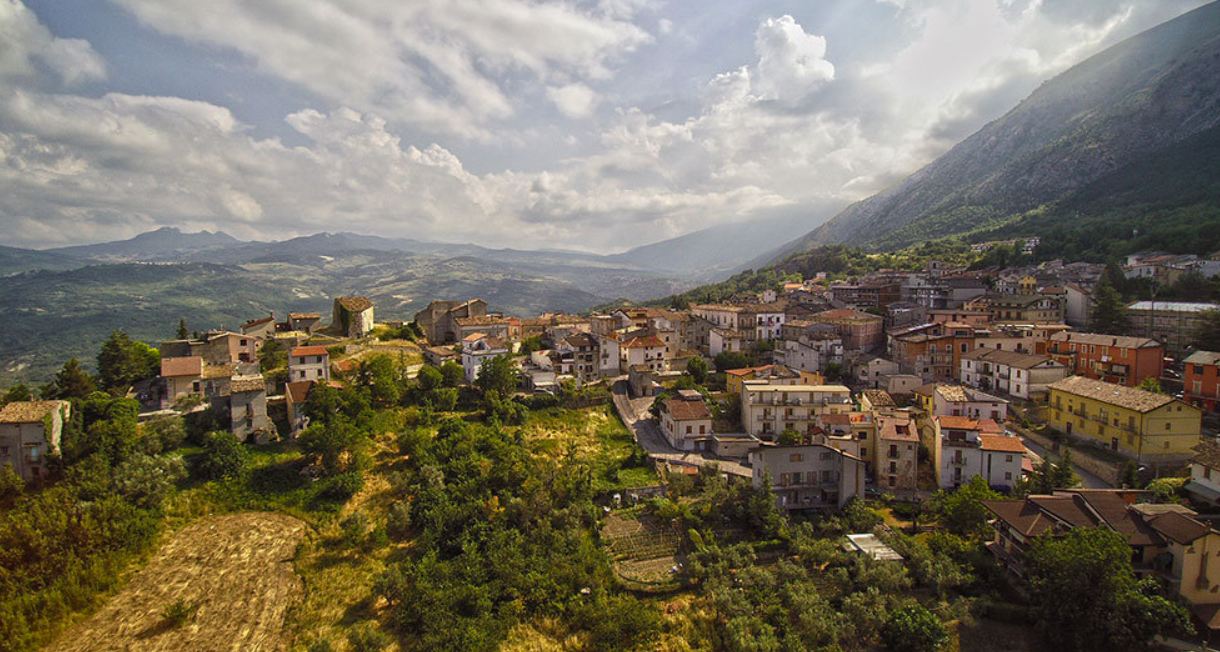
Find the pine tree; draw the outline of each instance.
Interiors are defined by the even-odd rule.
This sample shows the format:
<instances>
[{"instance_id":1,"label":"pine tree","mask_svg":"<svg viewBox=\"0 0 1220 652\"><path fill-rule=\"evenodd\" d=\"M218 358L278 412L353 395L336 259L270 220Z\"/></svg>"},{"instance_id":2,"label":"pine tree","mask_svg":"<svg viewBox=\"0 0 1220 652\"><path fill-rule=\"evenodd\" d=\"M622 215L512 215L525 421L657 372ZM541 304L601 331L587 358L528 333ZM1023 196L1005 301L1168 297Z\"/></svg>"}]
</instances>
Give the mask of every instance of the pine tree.
<instances>
[{"instance_id":1,"label":"pine tree","mask_svg":"<svg viewBox=\"0 0 1220 652\"><path fill-rule=\"evenodd\" d=\"M180 318L180 321L176 333L176 339L183 340L189 338L189 332L187 328L186 323L184 318Z\"/></svg>"},{"instance_id":2,"label":"pine tree","mask_svg":"<svg viewBox=\"0 0 1220 652\"><path fill-rule=\"evenodd\" d=\"M1093 332L1118 335L1125 333L1129 327L1129 323L1122 297L1107 279L1103 279L1096 287L1093 294L1093 304L1090 314L1090 328Z\"/></svg>"},{"instance_id":3,"label":"pine tree","mask_svg":"<svg viewBox=\"0 0 1220 652\"><path fill-rule=\"evenodd\" d=\"M59 399L86 398L96 389L96 382L83 368L77 358L74 357L67 361L56 375L54 386L55 397Z\"/></svg>"}]
</instances>

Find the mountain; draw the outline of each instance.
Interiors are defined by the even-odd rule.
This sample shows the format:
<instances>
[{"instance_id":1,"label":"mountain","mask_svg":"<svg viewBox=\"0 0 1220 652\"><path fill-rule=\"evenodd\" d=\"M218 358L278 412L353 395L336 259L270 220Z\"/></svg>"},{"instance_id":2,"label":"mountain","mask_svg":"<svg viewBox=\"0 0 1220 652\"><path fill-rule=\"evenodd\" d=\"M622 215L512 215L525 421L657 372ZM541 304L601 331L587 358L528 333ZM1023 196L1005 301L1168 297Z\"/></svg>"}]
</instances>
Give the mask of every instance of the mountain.
<instances>
[{"instance_id":1,"label":"mountain","mask_svg":"<svg viewBox=\"0 0 1220 652\"><path fill-rule=\"evenodd\" d=\"M1192 11L1108 48L1047 82L1002 118L995 120L899 184L851 206L825 224L778 251L773 258L822 244L848 243L889 250L926 239L1000 225L1027 212L1052 204L1095 181L1220 124L1220 1Z\"/></svg>"},{"instance_id":2,"label":"mountain","mask_svg":"<svg viewBox=\"0 0 1220 652\"><path fill-rule=\"evenodd\" d=\"M608 256L610 260L634 266L678 273L694 274L701 278L718 277L740 269L758 254L772 250L788 242L809 228L810 216L803 214L761 219L715 226L659 242L634 248L624 253ZM821 215L820 219L826 219L829 215Z\"/></svg>"},{"instance_id":3,"label":"mountain","mask_svg":"<svg viewBox=\"0 0 1220 652\"><path fill-rule=\"evenodd\" d=\"M224 232L201 231L197 233L185 233L174 227L164 227L153 231L143 233L126 240L87 245L72 246L48 250L51 253L65 254L77 258L106 261L153 260L165 259L195 251L231 246L241 242Z\"/></svg>"},{"instance_id":4,"label":"mountain","mask_svg":"<svg viewBox=\"0 0 1220 652\"><path fill-rule=\"evenodd\" d=\"M74 269L88 264L88 262L67 254L0 246L0 277L8 275L37 269L58 270Z\"/></svg>"}]
</instances>

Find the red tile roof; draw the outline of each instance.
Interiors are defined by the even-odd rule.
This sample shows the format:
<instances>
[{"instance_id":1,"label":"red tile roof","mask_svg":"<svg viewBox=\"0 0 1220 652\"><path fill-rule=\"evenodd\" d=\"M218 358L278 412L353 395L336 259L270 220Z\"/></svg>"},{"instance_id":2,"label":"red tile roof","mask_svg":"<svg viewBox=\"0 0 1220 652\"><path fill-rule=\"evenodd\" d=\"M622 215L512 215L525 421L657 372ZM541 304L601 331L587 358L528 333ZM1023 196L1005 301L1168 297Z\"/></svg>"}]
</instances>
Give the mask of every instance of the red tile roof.
<instances>
[{"instance_id":1,"label":"red tile roof","mask_svg":"<svg viewBox=\"0 0 1220 652\"><path fill-rule=\"evenodd\" d=\"M645 337L637 337L621 345L625 348L649 348L664 347L665 345L657 336L647 336Z\"/></svg>"},{"instance_id":2,"label":"red tile roof","mask_svg":"<svg viewBox=\"0 0 1220 652\"><path fill-rule=\"evenodd\" d=\"M295 382L290 382L286 384L286 394L291 402L295 404L302 404L306 401L308 394L314 383L313 381L297 381Z\"/></svg>"},{"instance_id":3,"label":"red tile roof","mask_svg":"<svg viewBox=\"0 0 1220 652\"><path fill-rule=\"evenodd\" d=\"M1024 454L1025 447L1020 438L1011 436L990 434L979 434L980 447L984 450L987 450L1014 453Z\"/></svg>"},{"instance_id":4,"label":"red tile roof","mask_svg":"<svg viewBox=\"0 0 1220 652\"><path fill-rule=\"evenodd\" d=\"M188 356L184 357L175 357L163 358L161 361L161 376L166 378L175 377L187 377L202 376L203 368L203 359L199 356Z\"/></svg>"},{"instance_id":5,"label":"red tile roof","mask_svg":"<svg viewBox=\"0 0 1220 652\"><path fill-rule=\"evenodd\" d=\"M325 356L329 354L325 346L313 345L315 346L305 346L292 349L290 355L293 357L318 356Z\"/></svg>"},{"instance_id":6,"label":"red tile roof","mask_svg":"<svg viewBox=\"0 0 1220 652\"><path fill-rule=\"evenodd\" d=\"M712 418L709 409L703 400L668 399L663 403L665 411L668 412L675 421L698 420L707 420Z\"/></svg>"},{"instance_id":7,"label":"red tile roof","mask_svg":"<svg viewBox=\"0 0 1220 652\"><path fill-rule=\"evenodd\" d=\"M41 423L46 416L59 407L68 404L67 401L51 400L49 401L15 401L4 406L0 411L0 423L16 424Z\"/></svg>"},{"instance_id":8,"label":"red tile roof","mask_svg":"<svg viewBox=\"0 0 1220 652\"><path fill-rule=\"evenodd\" d=\"M351 312L361 312L373 307L373 302L365 297L340 297L336 300L342 307Z\"/></svg>"}]
</instances>

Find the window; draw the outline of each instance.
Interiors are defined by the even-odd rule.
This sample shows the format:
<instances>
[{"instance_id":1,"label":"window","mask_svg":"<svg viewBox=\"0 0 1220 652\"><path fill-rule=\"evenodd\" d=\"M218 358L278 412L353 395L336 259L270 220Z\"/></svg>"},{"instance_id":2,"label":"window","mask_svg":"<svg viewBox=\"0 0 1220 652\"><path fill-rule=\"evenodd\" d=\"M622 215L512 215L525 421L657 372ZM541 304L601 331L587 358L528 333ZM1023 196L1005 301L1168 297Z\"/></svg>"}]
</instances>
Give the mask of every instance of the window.
<instances>
[{"instance_id":1,"label":"window","mask_svg":"<svg viewBox=\"0 0 1220 652\"><path fill-rule=\"evenodd\" d=\"M1204 375L1204 369L1202 365L1193 365L1193 373L1197 375Z\"/></svg>"},{"instance_id":2,"label":"window","mask_svg":"<svg viewBox=\"0 0 1220 652\"><path fill-rule=\"evenodd\" d=\"M1011 481L1012 477L1012 473L1010 472L1005 472L1005 480L1007 480Z\"/></svg>"},{"instance_id":3,"label":"window","mask_svg":"<svg viewBox=\"0 0 1220 652\"><path fill-rule=\"evenodd\" d=\"M894 474L898 473L897 472L896 462L890 462L889 467L889 473Z\"/></svg>"},{"instance_id":4,"label":"window","mask_svg":"<svg viewBox=\"0 0 1220 652\"><path fill-rule=\"evenodd\" d=\"M792 472L791 475L791 480L792 484L800 484L801 480L801 472Z\"/></svg>"},{"instance_id":5,"label":"window","mask_svg":"<svg viewBox=\"0 0 1220 652\"><path fill-rule=\"evenodd\" d=\"M799 453L792 453L789 457L789 462L803 462L803 455Z\"/></svg>"},{"instance_id":6,"label":"window","mask_svg":"<svg viewBox=\"0 0 1220 652\"><path fill-rule=\"evenodd\" d=\"M692 426L690 425L686 425L685 428L685 433L687 434L691 434L692 432Z\"/></svg>"},{"instance_id":7,"label":"window","mask_svg":"<svg viewBox=\"0 0 1220 652\"><path fill-rule=\"evenodd\" d=\"M1165 422L1165 430L1167 431L1171 430L1171 425L1169 422ZM1166 442L1166 447L1168 447L1168 442Z\"/></svg>"},{"instance_id":8,"label":"window","mask_svg":"<svg viewBox=\"0 0 1220 652\"><path fill-rule=\"evenodd\" d=\"M1013 456L1010 454L1005 456L1005 461L1009 463L1013 462Z\"/></svg>"},{"instance_id":9,"label":"window","mask_svg":"<svg viewBox=\"0 0 1220 652\"><path fill-rule=\"evenodd\" d=\"M819 455L820 460L827 461L831 459L833 455L832 453L828 452L824 452Z\"/></svg>"}]
</instances>

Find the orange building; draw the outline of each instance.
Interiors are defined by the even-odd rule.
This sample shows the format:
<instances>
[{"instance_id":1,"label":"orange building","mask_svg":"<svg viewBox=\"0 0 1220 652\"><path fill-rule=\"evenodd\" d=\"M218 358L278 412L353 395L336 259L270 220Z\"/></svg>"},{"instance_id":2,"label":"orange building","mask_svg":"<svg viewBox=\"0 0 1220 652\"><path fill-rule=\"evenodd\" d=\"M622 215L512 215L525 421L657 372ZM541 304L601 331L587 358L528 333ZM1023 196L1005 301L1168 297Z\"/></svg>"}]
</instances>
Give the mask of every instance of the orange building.
<instances>
[{"instance_id":1,"label":"orange building","mask_svg":"<svg viewBox=\"0 0 1220 652\"><path fill-rule=\"evenodd\" d=\"M1149 338L1072 332L1061 332L1051 336L1046 353L1050 357L1068 366L1070 374L1136 388L1146 377L1161 378L1165 345Z\"/></svg>"},{"instance_id":2,"label":"orange building","mask_svg":"<svg viewBox=\"0 0 1220 652\"><path fill-rule=\"evenodd\" d=\"M1217 410L1217 406L1220 401L1220 353L1207 351L1196 351L1184 360L1185 367L1183 377L1183 397L1185 401L1204 410L1213 412Z\"/></svg>"}]
</instances>

